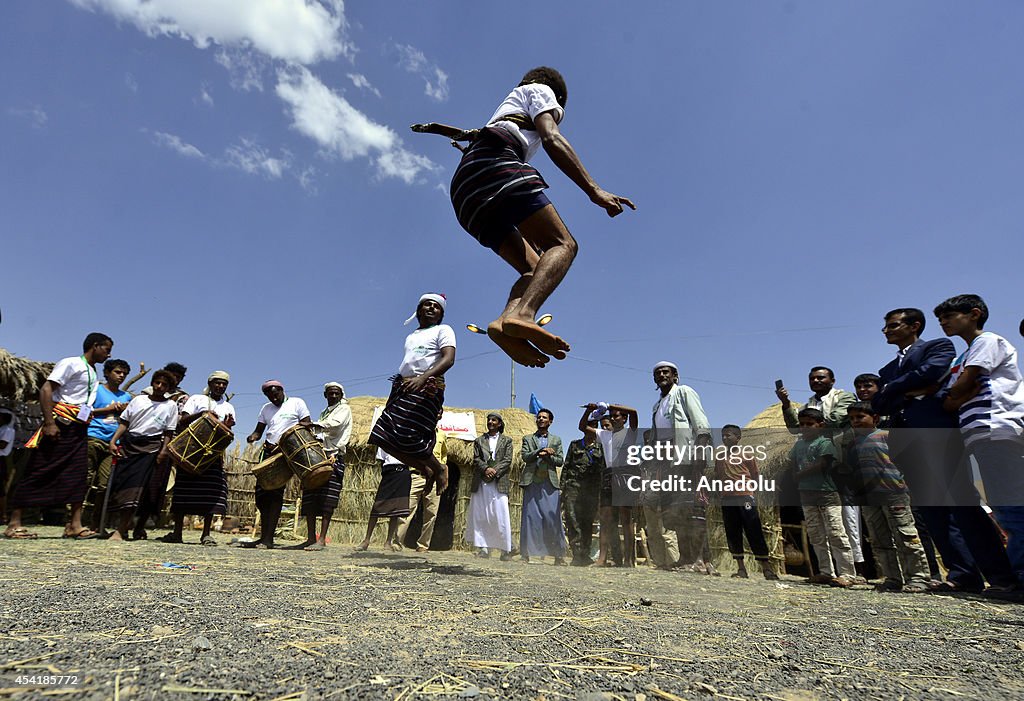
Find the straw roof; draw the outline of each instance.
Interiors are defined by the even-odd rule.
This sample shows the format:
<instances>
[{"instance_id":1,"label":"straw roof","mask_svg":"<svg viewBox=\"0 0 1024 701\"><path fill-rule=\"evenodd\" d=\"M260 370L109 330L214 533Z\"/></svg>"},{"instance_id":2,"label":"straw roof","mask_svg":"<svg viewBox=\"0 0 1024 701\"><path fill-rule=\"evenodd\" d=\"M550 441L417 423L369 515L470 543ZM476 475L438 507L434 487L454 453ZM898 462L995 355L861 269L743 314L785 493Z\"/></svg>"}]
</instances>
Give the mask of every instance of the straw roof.
<instances>
[{"instance_id":1,"label":"straw roof","mask_svg":"<svg viewBox=\"0 0 1024 701\"><path fill-rule=\"evenodd\" d=\"M37 401L39 390L54 367L54 363L36 361L12 355L6 349L0 348L0 396L15 401L24 402Z\"/></svg>"},{"instance_id":2,"label":"straw roof","mask_svg":"<svg viewBox=\"0 0 1024 701\"><path fill-rule=\"evenodd\" d=\"M536 429L535 417L524 410L516 408L490 409L483 409L445 406L445 411L458 412L470 412L474 415L477 434L482 436L486 431L486 418L488 413L495 412L503 417L505 424L505 435L511 438L517 449L523 436L533 433ZM347 399L352 410L353 419L352 432L349 445L350 449L366 446L372 427L372 420L375 407L385 405L386 397L358 396ZM447 444L450 459L455 459L460 467L471 464L473 455L471 442L449 437ZM571 437L576 437L576 427L573 425Z\"/></svg>"}]
</instances>

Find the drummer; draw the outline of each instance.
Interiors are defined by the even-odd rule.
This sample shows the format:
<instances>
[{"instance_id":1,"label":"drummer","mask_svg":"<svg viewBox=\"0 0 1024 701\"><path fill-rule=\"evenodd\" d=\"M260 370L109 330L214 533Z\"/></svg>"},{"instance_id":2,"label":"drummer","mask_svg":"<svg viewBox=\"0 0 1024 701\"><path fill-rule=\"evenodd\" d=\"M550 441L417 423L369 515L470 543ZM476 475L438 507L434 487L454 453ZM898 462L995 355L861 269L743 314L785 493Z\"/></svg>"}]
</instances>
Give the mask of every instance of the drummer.
<instances>
[{"instance_id":1,"label":"drummer","mask_svg":"<svg viewBox=\"0 0 1024 701\"><path fill-rule=\"evenodd\" d=\"M261 460L270 457L279 451L278 443L282 435L289 429L298 424L311 425L310 413L304 401L296 397L287 397L282 382L275 380L268 380L260 388L269 401L261 409L255 429L246 439L248 443L258 442L266 431ZM274 536L283 505L285 487L272 490L264 489L257 483L255 487L255 498L261 521L261 536L255 547L262 549L270 549L274 547Z\"/></svg>"},{"instance_id":2,"label":"drummer","mask_svg":"<svg viewBox=\"0 0 1024 701\"><path fill-rule=\"evenodd\" d=\"M309 551L317 551L325 549L327 534L333 513L338 503L343 483L346 452L352 429L352 414L350 406L344 396L344 388L339 382L331 381L324 384L324 396L328 404L312 427L319 433L328 456L334 459L332 474L328 482L317 489L303 489L301 511L307 522L307 540L300 547ZM316 528L316 518L321 516L321 529L318 538Z\"/></svg>"},{"instance_id":3,"label":"drummer","mask_svg":"<svg viewBox=\"0 0 1024 701\"><path fill-rule=\"evenodd\" d=\"M218 542L210 535L214 515L225 515L227 506L227 481L223 466L224 456L223 452L199 475L180 468L176 472L171 509L174 519L174 530L158 540L167 543L183 543L183 527L186 515L202 515L204 519L201 541L202 546L216 546ZM230 430L235 424L235 409L224 396L231 378L227 372L218 369L209 375L206 388L202 393L193 395L186 401L179 416L178 429L179 434L203 415L210 412Z\"/></svg>"}]
</instances>

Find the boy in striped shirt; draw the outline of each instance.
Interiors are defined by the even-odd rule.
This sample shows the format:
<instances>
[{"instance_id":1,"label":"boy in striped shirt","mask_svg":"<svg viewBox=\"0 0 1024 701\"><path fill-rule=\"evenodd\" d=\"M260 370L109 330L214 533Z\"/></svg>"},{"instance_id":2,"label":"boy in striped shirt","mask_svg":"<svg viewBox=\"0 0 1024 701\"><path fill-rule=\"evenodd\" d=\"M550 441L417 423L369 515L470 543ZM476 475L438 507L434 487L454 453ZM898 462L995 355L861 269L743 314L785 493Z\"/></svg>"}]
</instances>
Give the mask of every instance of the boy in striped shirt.
<instances>
[{"instance_id":1,"label":"boy in striped shirt","mask_svg":"<svg viewBox=\"0 0 1024 701\"><path fill-rule=\"evenodd\" d=\"M933 310L946 336L960 336L969 347L953 361L943 407L957 413L964 442L975 458L985 486L986 497L1000 525L1008 535L1007 553L1019 580L1024 581L1024 381L1018 366L1016 349L1003 337L983 330L989 315L986 303L978 295L968 294L949 298Z\"/></svg>"}]
</instances>

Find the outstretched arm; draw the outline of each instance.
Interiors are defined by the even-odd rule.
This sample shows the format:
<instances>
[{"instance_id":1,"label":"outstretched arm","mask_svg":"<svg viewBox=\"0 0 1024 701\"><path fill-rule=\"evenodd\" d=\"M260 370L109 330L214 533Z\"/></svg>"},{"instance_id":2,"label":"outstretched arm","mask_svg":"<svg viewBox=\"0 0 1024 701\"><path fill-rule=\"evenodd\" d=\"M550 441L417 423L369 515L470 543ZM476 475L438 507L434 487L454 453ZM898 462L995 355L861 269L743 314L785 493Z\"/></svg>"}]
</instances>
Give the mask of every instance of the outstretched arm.
<instances>
[{"instance_id":1,"label":"outstretched arm","mask_svg":"<svg viewBox=\"0 0 1024 701\"><path fill-rule=\"evenodd\" d=\"M440 135L458 141L464 141L473 140L479 132L479 130L465 130L452 126L434 122L421 124L414 124L410 127L413 132L420 133L427 133Z\"/></svg>"},{"instance_id":2,"label":"outstretched arm","mask_svg":"<svg viewBox=\"0 0 1024 701\"><path fill-rule=\"evenodd\" d=\"M537 132L540 136L545 151L558 168L570 178L589 197L592 202L605 209L609 216L614 217L623 212L623 205L635 210L636 206L627 198L616 195L600 188L586 170L570 143L560 132L552 111L539 114L534 121Z\"/></svg>"}]
</instances>

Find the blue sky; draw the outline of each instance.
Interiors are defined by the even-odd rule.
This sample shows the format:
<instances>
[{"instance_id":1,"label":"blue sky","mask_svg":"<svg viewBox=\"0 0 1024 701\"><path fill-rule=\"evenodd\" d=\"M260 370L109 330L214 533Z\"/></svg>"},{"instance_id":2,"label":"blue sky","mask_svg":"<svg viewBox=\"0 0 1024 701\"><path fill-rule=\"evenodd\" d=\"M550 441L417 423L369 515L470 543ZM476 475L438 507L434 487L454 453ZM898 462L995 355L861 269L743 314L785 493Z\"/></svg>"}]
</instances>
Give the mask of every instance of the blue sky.
<instances>
[{"instance_id":1,"label":"blue sky","mask_svg":"<svg viewBox=\"0 0 1024 701\"><path fill-rule=\"evenodd\" d=\"M527 68L549 63L565 74L570 96L562 129L602 187L633 199L640 209L611 221L540 153L534 160L552 187L548 193L580 244L580 256L547 307L555 331L574 344L569 360L515 373L519 407L534 393L557 413L555 432L573 436L580 403L602 400L633 404L645 419L656 394L649 370L657 360L672 359L702 398L712 423L745 422L771 402L776 376L802 398L809 366L829 364L847 389L858 372L876 370L892 356L880 333L883 312L903 305L928 309L952 294L977 291L993 309L989 328L1019 344L1024 94L1021 80L1024 8L1019 3L891 2L638 3L585 2L527 3L512 10L493 3L343 3L339 1L11 0L0 5L0 189L4 266L0 344L19 355L52 360L75 353L85 333L101 329L116 338L115 356L156 366L175 359L191 367L185 388L196 392L211 369L229 370L243 427L255 421L261 381L276 376L318 411L323 381L340 379L350 395L387 393L385 377L398 367L406 318L422 291L442 291L450 297L446 320L459 332L459 360L449 376L447 404L490 408L508 405L510 364L484 337L463 332L465 322L485 324L499 312L515 274L458 228L445 192L459 154L442 138L409 133L408 124L427 120L479 127Z\"/></svg>"}]
</instances>

